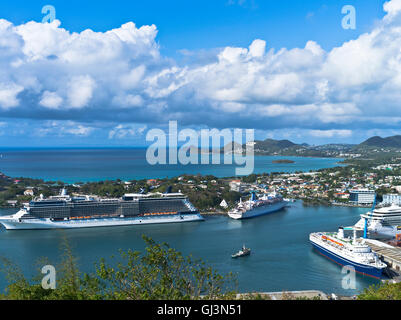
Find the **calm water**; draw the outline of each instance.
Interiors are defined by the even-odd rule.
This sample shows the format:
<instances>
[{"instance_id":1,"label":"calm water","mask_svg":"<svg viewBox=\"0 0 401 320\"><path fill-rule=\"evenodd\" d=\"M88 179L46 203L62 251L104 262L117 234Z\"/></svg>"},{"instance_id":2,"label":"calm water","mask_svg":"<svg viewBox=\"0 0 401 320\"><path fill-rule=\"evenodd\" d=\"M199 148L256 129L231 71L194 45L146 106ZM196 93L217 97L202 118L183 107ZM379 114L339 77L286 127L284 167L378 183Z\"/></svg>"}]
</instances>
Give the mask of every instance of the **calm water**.
<instances>
[{"instance_id":1,"label":"calm water","mask_svg":"<svg viewBox=\"0 0 401 320\"><path fill-rule=\"evenodd\" d=\"M334 292L340 294L351 295L378 281L357 274L357 290L343 290L341 284L342 276L340 267L313 251L308 241L309 233L315 231L334 231L341 225L353 225L365 209L336 207L303 207L299 201L283 211L266 216L244 221L236 221L223 217L207 217L205 222L179 224L120 227L59 231L55 230L41 231L0 231L0 254L18 263L27 273L32 272L32 267L37 259L44 256L49 257L52 264L57 262L59 246L64 235L68 238L73 247L83 271L93 271L93 262L102 257L108 258L120 249L132 249L141 250L145 247L140 236L144 234L160 242L167 242L173 247L186 254L192 253L194 257L201 258L220 271L225 273L231 271L238 275L240 291L272 291L318 289L328 293ZM252 255L241 259L231 259L230 255L241 247L243 242L252 249ZM5 278L1 276L0 287L5 287ZM0 213L5 214L13 210L3 209Z\"/></svg>"},{"instance_id":2,"label":"calm water","mask_svg":"<svg viewBox=\"0 0 401 320\"><path fill-rule=\"evenodd\" d=\"M22 177L41 178L45 180L57 181L61 180L68 183L119 179L125 180L173 177L183 174L209 174L219 177L229 177L235 175L235 163L231 165L158 165L152 166L147 163L145 155L146 149L129 149L0 149L0 171L12 177ZM273 172L289 172L314 170L336 166L343 159L322 158L283 157L265 156L256 156L254 173ZM278 159L289 159L296 162L291 164L273 164L272 161Z\"/></svg>"}]
</instances>

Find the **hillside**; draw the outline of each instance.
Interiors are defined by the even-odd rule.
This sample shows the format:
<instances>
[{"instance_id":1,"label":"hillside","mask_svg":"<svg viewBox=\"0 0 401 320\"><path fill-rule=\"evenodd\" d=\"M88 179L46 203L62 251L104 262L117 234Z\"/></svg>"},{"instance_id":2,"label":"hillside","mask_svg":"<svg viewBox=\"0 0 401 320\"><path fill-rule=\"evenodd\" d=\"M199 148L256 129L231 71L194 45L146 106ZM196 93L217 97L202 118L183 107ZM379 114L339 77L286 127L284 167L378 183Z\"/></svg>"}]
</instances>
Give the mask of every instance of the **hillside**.
<instances>
[{"instance_id":1,"label":"hillside","mask_svg":"<svg viewBox=\"0 0 401 320\"><path fill-rule=\"evenodd\" d=\"M394 135L396 136L392 136L385 138L383 138L379 136L375 136L368 139L360 144L359 147L363 147L365 146L370 147L391 148L396 148L401 149L401 135Z\"/></svg>"},{"instance_id":2,"label":"hillside","mask_svg":"<svg viewBox=\"0 0 401 320\"><path fill-rule=\"evenodd\" d=\"M387 157L397 155L401 152L401 135L391 136L392 137L383 138L378 136L372 137L359 144L334 143L315 146L311 146L305 143L297 144L288 140L280 140L268 139L255 141L254 146L254 154L259 155L299 156L312 157L329 157L356 158L364 159L369 158ZM241 145L237 143L234 143L234 152L239 153L243 152L250 146L245 144ZM224 153L224 148L220 148L220 152Z\"/></svg>"}]
</instances>

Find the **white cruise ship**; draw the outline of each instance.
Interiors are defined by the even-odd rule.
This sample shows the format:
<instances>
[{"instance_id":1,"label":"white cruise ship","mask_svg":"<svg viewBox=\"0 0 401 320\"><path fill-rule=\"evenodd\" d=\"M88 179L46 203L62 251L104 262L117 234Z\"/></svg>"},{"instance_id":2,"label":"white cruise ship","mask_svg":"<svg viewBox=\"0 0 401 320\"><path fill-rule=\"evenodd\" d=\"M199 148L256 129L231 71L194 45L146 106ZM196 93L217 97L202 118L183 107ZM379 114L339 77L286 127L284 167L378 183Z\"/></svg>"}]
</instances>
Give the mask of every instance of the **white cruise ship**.
<instances>
[{"instance_id":1,"label":"white cruise ship","mask_svg":"<svg viewBox=\"0 0 401 320\"><path fill-rule=\"evenodd\" d=\"M253 192L251 197L248 201L244 202L240 201L236 207L232 210L228 212L229 217L236 220L252 218L258 216L264 215L278 211L282 209L287 205L287 201L285 201L278 193L273 193L269 195L265 195L257 200Z\"/></svg>"},{"instance_id":2,"label":"white cruise ship","mask_svg":"<svg viewBox=\"0 0 401 320\"><path fill-rule=\"evenodd\" d=\"M380 279L383 271L387 266L384 262L380 261L378 257L364 241L365 240L357 240L356 235L356 231L355 229L353 238L345 236L344 228L340 227L337 233L323 232L311 233L309 237L310 242L318 252L332 261L342 266L352 266L355 270L358 273Z\"/></svg>"},{"instance_id":3,"label":"white cruise ship","mask_svg":"<svg viewBox=\"0 0 401 320\"><path fill-rule=\"evenodd\" d=\"M361 215L361 219L356 223L354 227L360 230L364 230L366 221L367 225L367 229L369 237L374 238L392 238L401 233L401 207L393 204L393 205L386 207L378 208L370 211Z\"/></svg>"},{"instance_id":4,"label":"white cruise ship","mask_svg":"<svg viewBox=\"0 0 401 320\"><path fill-rule=\"evenodd\" d=\"M0 222L7 230L36 229L57 229L136 225L145 224L174 223L178 223L204 220L198 211L183 194L159 194L159 198L152 194L145 195L139 194L126 194L122 198L114 199L105 199L85 195L83 196L68 196L64 189L59 196L53 196L49 198L39 197L35 199L15 214L8 216L0 216Z\"/></svg>"}]
</instances>

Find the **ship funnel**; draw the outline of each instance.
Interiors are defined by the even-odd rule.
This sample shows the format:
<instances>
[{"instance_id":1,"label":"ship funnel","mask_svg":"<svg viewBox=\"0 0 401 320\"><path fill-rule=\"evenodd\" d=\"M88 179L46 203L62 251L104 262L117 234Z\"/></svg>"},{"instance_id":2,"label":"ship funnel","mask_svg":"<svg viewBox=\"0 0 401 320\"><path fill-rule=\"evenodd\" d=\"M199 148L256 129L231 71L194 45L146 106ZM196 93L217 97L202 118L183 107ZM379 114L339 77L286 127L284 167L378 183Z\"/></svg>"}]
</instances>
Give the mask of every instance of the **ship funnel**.
<instances>
[{"instance_id":1,"label":"ship funnel","mask_svg":"<svg viewBox=\"0 0 401 320\"><path fill-rule=\"evenodd\" d=\"M63 189L62 187L60 195L62 196L66 196L67 195L67 191L64 187Z\"/></svg>"},{"instance_id":2,"label":"ship funnel","mask_svg":"<svg viewBox=\"0 0 401 320\"><path fill-rule=\"evenodd\" d=\"M339 227L338 232L338 237L342 239L345 237L344 234L344 228L343 227Z\"/></svg>"}]
</instances>

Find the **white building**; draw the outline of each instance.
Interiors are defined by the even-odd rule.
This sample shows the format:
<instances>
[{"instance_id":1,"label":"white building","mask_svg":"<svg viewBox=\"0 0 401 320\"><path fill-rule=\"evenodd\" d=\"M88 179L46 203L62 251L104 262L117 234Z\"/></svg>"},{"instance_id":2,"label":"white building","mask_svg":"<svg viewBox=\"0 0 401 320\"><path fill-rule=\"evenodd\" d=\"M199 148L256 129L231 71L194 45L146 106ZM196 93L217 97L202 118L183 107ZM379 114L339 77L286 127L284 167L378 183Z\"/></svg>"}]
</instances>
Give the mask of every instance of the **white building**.
<instances>
[{"instance_id":1,"label":"white building","mask_svg":"<svg viewBox=\"0 0 401 320\"><path fill-rule=\"evenodd\" d=\"M382 204L388 205L395 204L397 205L401 205L401 195L397 194L385 194L384 196L383 194L383 199Z\"/></svg>"},{"instance_id":2,"label":"white building","mask_svg":"<svg viewBox=\"0 0 401 320\"><path fill-rule=\"evenodd\" d=\"M349 191L350 193L349 202L360 205L368 204L372 204L374 202L375 196L375 192L374 190L362 189L355 189Z\"/></svg>"},{"instance_id":3,"label":"white building","mask_svg":"<svg viewBox=\"0 0 401 320\"><path fill-rule=\"evenodd\" d=\"M221 207L225 208L229 207L228 206L227 202L223 199L220 204Z\"/></svg>"},{"instance_id":4,"label":"white building","mask_svg":"<svg viewBox=\"0 0 401 320\"><path fill-rule=\"evenodd\" d=\"M241 180L233 180L229 183L230 189L230 191L242 192L243 190L243 186L241 182Z\"/></svg>"}]
</instances>

